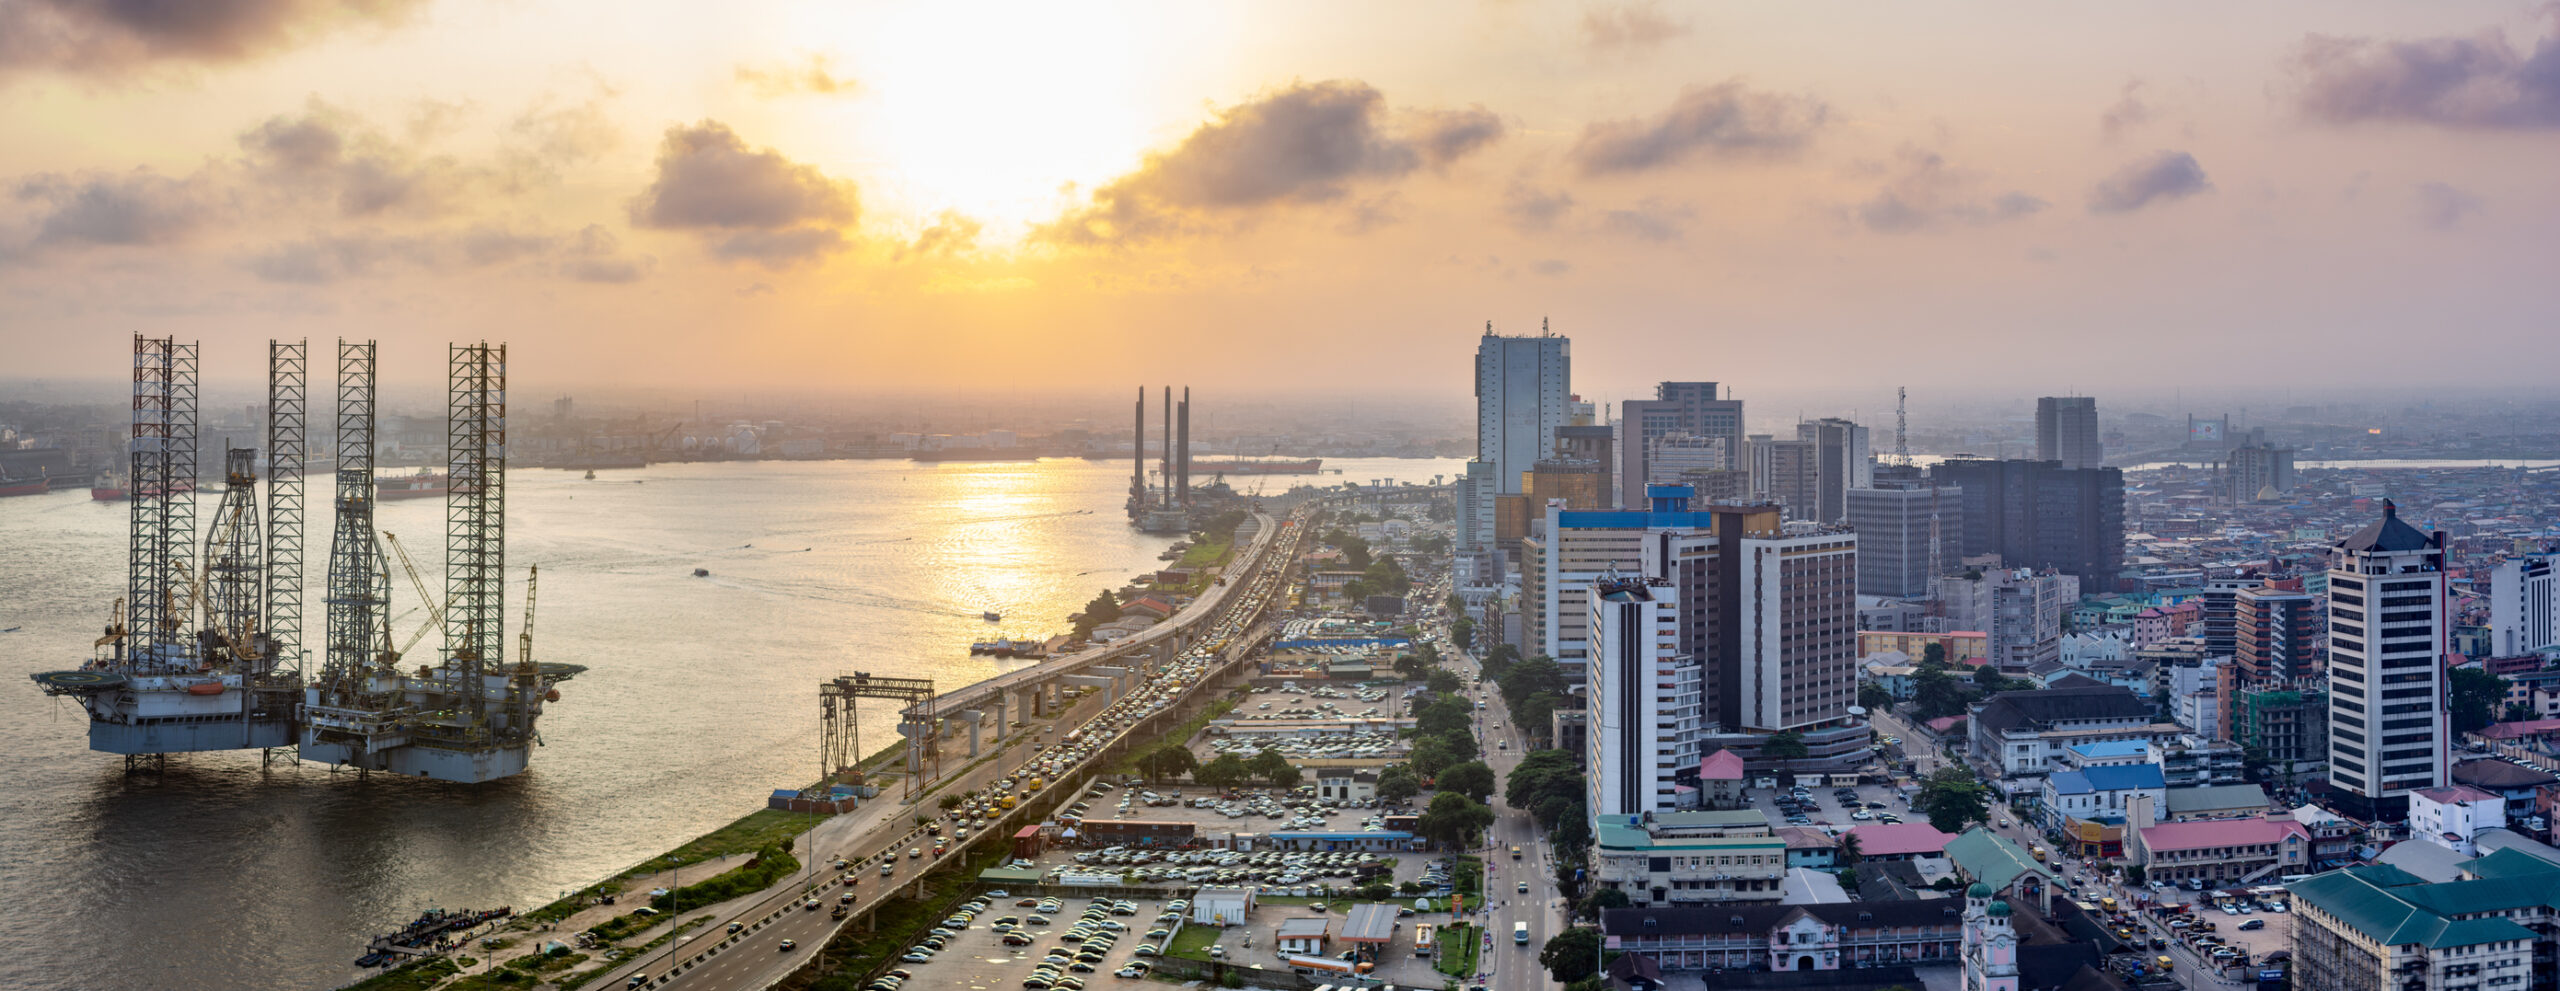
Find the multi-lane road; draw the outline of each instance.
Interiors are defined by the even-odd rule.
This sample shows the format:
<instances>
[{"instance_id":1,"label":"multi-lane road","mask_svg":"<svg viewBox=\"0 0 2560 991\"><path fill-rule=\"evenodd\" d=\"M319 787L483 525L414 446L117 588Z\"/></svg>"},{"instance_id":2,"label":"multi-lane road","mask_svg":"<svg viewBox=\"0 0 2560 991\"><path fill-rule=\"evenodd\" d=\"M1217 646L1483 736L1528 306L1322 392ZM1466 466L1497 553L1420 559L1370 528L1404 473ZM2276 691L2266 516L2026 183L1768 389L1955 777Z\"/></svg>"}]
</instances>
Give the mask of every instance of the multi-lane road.
<instances>
[{"instance_id":1,"label":"multi-lane road","mask_svg":"<svg viewBox=\"0 0 2560 991\"><path fill-rule=\"evenodd\" d=\"M843 924L862 924L861 916L940 859L904 857L904 851L930 847L933 839L916 836L912 817L933 807L878 800L852 813L832 817L812 829L798 847L808 865L800 878L716 912L713 922L672 943L618 963L589 986L722 991L768 987L804 967ZM1295 518L1286 526L1260 515L1261 530L1232 579L1185 610L1180 626L1200 626L1211 639L1237 640L1287 586L1286 570L1265 565L1292 559L1305 529ZM944 784L935 794L958 794L985 786L1008 774L1023 774L1033 761L1047 757L1018 746ZM1056 717L1056 726L1080 726L1105 714L1112 701L1106 693L1095 693ZM853 877L853 919L841 923L831 915L847 887L837 879L847 873ZM878 865L891 859L897 863L893 877L879 876ZM1187 687L1193 693L1217 679L1203 677ZM843 872L828 867L838 857L852 862ZM1071 768L1058 776L1062 783L1079 773ZM803 906L812 896L820 903L814 910ZM1054 676L1059 665L1042 666Z\"/></svg>"},{"instance_id":2,"label":"multi-lane road","mask_svg":"<svg viewBox=\"0 0 2560 991\"><path fill-rule=\"evenodd\" d=\"M1488 939L1478 969L1490 991L1537 991L1553 985L1537 958L1548 938L1564 930L1568 912L1555 878L1555 861L1545 833L1528 810L1510 808L1503 797L1510 776L1530 742L1510 715L1497 685L1488 680L1472 691L1485 705L1476 711L1475 733L1496 779L1491 805L1496 817L1481 853L1486 866L1484 903L1474 912ZM1450 652L1443 661L1471 682L1482 677L1480 660L1462 652ZM1515 945L1513 933L1517 923L1528 925L1529 943ZM1522 860L1510 860L1509 848L1516 845L1522 850Z\"/></svg>"}]
</instances>

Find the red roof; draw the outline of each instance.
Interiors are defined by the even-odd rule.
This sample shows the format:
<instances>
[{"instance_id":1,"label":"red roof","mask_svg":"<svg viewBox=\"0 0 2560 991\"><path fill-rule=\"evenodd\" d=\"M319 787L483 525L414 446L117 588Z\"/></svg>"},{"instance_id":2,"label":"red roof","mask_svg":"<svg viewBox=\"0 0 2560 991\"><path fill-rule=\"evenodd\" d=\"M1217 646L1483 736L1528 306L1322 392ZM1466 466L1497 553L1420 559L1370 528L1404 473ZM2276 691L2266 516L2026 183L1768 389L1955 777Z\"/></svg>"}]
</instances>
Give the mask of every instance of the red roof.
<instances>
[{"instance_id":1,"label":"red roof","mask_svg":"<svg viewBox=\"0 0 2560 991\"><path fill-rule=\"evenodd\" d=\"M1952 715L1928 721L1925 725L1933 732L1942 733L1964 720L1967 716L1961 715Z\"/></svg>"},{"instance_id":2,"label":"red roof","mask_svg":"<svg viewBox=\"0 0 2560 991\"><path fill-rule=\"evenodd\" d=\"M1742 780L1745 775L1745 761L1729 750L1720 749L1702 759L1700 767L1700 780Z\"/></svg>"},{"instance_id":3,"label":"red roof","mask_svg":"<svg viewBox=\"0 0 2560 991\"><path fill-rule=\"evenodd\" d=\"M2560 719L2544 719L2516 722L2506 722L2494 724L2479 731L2480 736L2492 739L2510 739L2547 734L2560 730Z\"/></svg>"},{"instance_id":4,"label":"red roof","mask_svg":"<svg viewBox=\"0 0 2560 991\"><path fill-rule=\"evenodd\" d=\"M1898 824L1871 824L1858 826L1848 831L1847 835L1859 837L1861 856L1871 857L1886 855L1933 855L1942 853L1952 837L1923 822L1907 822Z\"/></svg>"},{"instance_id":5,"label":"red roof","mask_svg":"<svg viewBox=\"0 0 2560 991\"><path fill-rule=\"evenodd\" d=\"M2206 820L2158 824L2143 830L2140 841L2151 850L2185 850L2235 846L2252 846L2281 843L2288 833L2307 842L2311 838L2302 823L2286 815L2248 819Z\"/></svg>"},{"instance_id":6,"label":"red roof","mask_svg":"<svg viewBox=\"0 0 2560 991\"><path fill-rule=\"evenodd\" d=\"M2420 790L2413 792L2439 804L2464 804L2482 801L2504 801L2500 796L2466 785L2457 784L2452 786Z\"/></svg>"}]
</instances>

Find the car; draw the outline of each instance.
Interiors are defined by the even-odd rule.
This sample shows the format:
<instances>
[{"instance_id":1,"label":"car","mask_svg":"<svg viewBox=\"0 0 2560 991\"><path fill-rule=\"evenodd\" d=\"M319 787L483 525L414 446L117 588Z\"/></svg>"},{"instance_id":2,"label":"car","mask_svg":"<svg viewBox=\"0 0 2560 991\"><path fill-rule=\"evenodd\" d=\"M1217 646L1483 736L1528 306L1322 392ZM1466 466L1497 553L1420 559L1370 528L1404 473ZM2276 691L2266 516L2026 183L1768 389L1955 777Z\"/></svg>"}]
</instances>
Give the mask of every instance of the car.
<instances>
[{"instance_id":1,"label":"car","mask_svg":"<svg viewBox=\"0 0 2560 991\"><path fill-rule=\"evenodd\" d=\"M2237 929L2245 931L2265 929L2266 920L2259 918L2253 918L2238 924Z\"/></svg>"},{"instance_id":2,"label":"car","mask_svg":"<svg viewBox=\"0 0 2560 991\"><path fill-rule=\"evenodd\" d=\"M818 899L814 898L809 898L804 902L802 906L804 910L815 911L820 907L820 903Z\"/></svg>"},{"instance_id":3,"label":"car","mask_svg":"<svg viewBox=\"0 0 2560 991\"><path fill-rule=\"evenodd\" d=\"M909 859L919 859L922 855L922 849L919 847L909 849L908 855Z\"/></svg>"},{"instance_id":4,"label":"car","mask_svg":"<svg viewBox=\"0 0 2560 991\"><path fill-rule=\"evenodd\" d=\"M900 957L903 962L914 963L926 963L932 961L932 953L920 950L914 950Z\"/></svg>"},{"instance_id":5,"label":"car","mask_svg":"<svg viewBox=\"0 0 2560 991\"><path fill-rule=\"evenodd\" d=\"M1517 883L1517 892L1525 894L1529 892L1529 885L1525 880Z\"/></svg>"},{"instance_id":6,"label":"car","mask_svg":"<svg viewBox=\"0 0 2560 991\"><path fill-rule=\"evenodd\" d=\"M729 934L736 934L743 930L745 924L741 922L731 922L726 927L725 931Z\"/></svg>"},{"instance_id":7,"label":"car","mask_svg":"<svg viewBox=\"0 0 2560 991\"><path fill-rule=\"evenodd\" d=\"M796 949L797 944L795 940L786 938L779 941L778 950L786 952Z\"/></svg>"},{"instance_id":8,"label":"car","mask_svg":"<svg viewBox=\"0 0 2560 991\"><path fill-rule=\"evenodd\" d=\"M1134 961L1128 965L1114 972L1115 977L1126 979L1136 979L1145 977L1150 970L1144 961Z\"/></svg>"},{"instance_id":9,"label":"car","mask_svg":"<svg viewBox=\"0 0 2560 991\"><path fill-rule=\"evenodd\" d=\"M1142 957L1160 955L1162 951L1156 944L1150 943L1138 945L1133 951L1134 955Z\"/></svg>"},{"instance_id":10,"label":"car","mask_svg":"<svg viewBox=\"0 0 2560 991\"><path fill-rule=\"evenodd\" d=\"M1001 940L1004 945L1011 946L1028 946L1038 941L1025 933L1010 932L1005 933Z\"/></svg>"},{"instance_id":11,"label":"car","mask_svg":"<svg viewBox=\"0 0 2560 991\"><path fill-rule=\"evenodd\" d=\"M643 971L632 975L627 979L626 988L637 989L648 983L649 975Z\"/></svg>"}]
</instances>

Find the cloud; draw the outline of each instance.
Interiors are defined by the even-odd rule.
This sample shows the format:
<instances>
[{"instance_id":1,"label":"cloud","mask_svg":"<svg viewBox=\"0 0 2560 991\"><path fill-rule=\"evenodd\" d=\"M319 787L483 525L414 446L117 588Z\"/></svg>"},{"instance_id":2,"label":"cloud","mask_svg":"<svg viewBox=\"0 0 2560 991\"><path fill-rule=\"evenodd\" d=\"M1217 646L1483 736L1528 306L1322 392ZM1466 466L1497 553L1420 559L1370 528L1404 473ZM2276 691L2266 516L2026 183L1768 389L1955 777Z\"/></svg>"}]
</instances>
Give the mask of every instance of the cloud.
<instances>
[{"instance_id":1,"label":"cloud","mask_svg":"<svg viewBox=\"0 0 2560 991\"><path fill-rule=\"evenodd\" d=\"M525 233L501 226L484 224L462 230L404 234L369 229L311 236L280 243L246 257L242 265L263 281L313 286L410 273L442 274L514 267L523 274L550 275L581 282L628 283L643 277L653 260L621 255L617 239L601 226L591 225L572 235Z\"/></svg>"},{"instance_id":2,"label":"cloud","mask_svg":"<svg viewBox=\"0 0 2560 991\"><path fill-rule=\"evenodd\" d=\"M1033 231L1036 238L1063 244L1112 244L1151 239L1202 229L1214 218L1236 219L1261 209L1331 203L1346 198L1355 182L1398 179L1425 165L1442 166L1497 139L1503 131L1499 119L1483 109L1407 112L1390 126L1383 96L1364 82L1341 80L1293 85L1226 109L1171 149L1150 154L1141 168L1094 191L1088 203Z\"/></svg>"},{"instance_id":3,"label":"cloud","mask_svg":"<svg viewBox=\"0 0 2560 991\"><path fill-rule=\"evenodd\" d=\"M2519 52L2499 29L2491 28L2469 37L2445 36L2395 41L2310 35L2291 57L2296 110L2309 118L2336 124L2370 121L2398 121L2497 129L2560 128L2560 33L2536 40L2531 56Z\"/></svg>"},{"instance_id":4,"label":"cloud","mask_svg":"<svg viewBox=\"0 0 2560 991\"><path fill-rule=\"evenodd\" d=\"M1606 233L1656 243L1678 242L1685 237L1686 229L1696 218L1692 208L1647 198L1634 209L1610 210L1601 218L1601 229Z\"/></svg>"},{"instance_id":5,"label":"cloud","mask_svg":"<svg viewBox=\"0 0 2560 991\"><path fill-rule=\"evenodd\" d=\"M2143 85L2141 79L2129 80L2123 87L2118 100L2103 111L2100 117L2100 129L2105 138L2112 140L2125 131L2149 121L2153 113L2150 107L2140 99L2139 92Z\"/></svg>"},{"instance_id":6,"label":"cloud","mask_svg":"<svg viewBox=\"0 0 2560 991\"><path fill-rule=\"evenodd\" d=\"M772 98L803 94L827 96L851 96L859 90L856 80L833 74L830 57L822 53L811 53L798 63L777 63L766 67L737 66L734 78L763 97Z\"/></svg>"},{"instance_id":7,"label":"cloud","mask_svg":"<svg viewBox=\"0 0 2560 991\"><path fill-rule=\"evenodd\" d=\"M1548 190L1537 187L1522 179L1515 179L1506 191L1503 207L1505 217L1514 229L1527 233L1543 232L1552 229L1576 205L1573 197L1564 190Z\"/></svg>"},{"instance_id":8,"label":"cloud","mask_svg":"<svg viewBox=\"0 0 2560 991\"><path fill-rule=\"evenodd\" d=\"M1818 99L1752 90L1738 79L1710 86L1690 87L1663 113L1650 119L1595 122L1587 126L1569 156L1585 176L1646 171L1679 164L1703 157L1726 158L1785 155L1800 149L1828 121L1828 107Z\"/></svg>"},{"instance_id":9,"label":"cloud","mask_svg":"<svg viewBox=\"0 0 2560 991\"><path fill-rule=\"evenodd\" d=\"M1532 265L1532 270L1538 274L1550 276L1561 276L1569 273L1572 269L1571 264L1563 259L1541 259Z\"/></svg>"},{"instance_id":10,"label":"cloud","mask_svg":"<svg viewBox=\"0 0 2560 991\"><path fill-rule=\"evenodd\" d=\"M2443 182L2430 181L2416 186L2415 191L2419 219L2422 225L2432 230L2450 230L2458 227L2465 216L2478 211L2483 204L2478 197Z\"/></svg>"},{"instance_id":11,"label":"cloud","mask_svg":"<svg viewBox=\"0 0 2560 991\"><path fill-rule=\"evenodd\" d=\"M1888 181L1873 197L1857 205L1851 212L1866 229L1884 234L1924 231L1957 224L1979 226L2017 219L2037 213L2049 206L2042 198L2014 190L1983 201L1972 192L1981 182L1976 174L1948 166L1940 154L1906 146L1900 153Z\"/></svg>"},{"instance_id":12,"label":"cloud","mask_svg":"<svg viewBox=\"0 0 2560 991\"><path fill-rule=\"evenodd\" d=\"M701 231L716 257L782 267L841 249L847 242L837 228L852 226L860 212L854 185L828 177L813 166L792 162L776 151L752 149L724 124L707 120L695 125L669 128L657 158L657 178L628 205L634 225L647 228Z\"/></svg>"},{"instance_id":13,"label":"cloud","mask_svg":"<svg viewBox=\"0 0 2560 991\"><path fill-rule=\"evenodd\" d=\"M14 198L28 210L31 232L23 249L70 248L101 246L154 246L178 241L202 225L212 213L209 191L200 179L174 179L146 169L123 173L91 173L79 175L40 174L19 182Z\"/></svg>"},{"instance_id":14,"label":"cloud","mask_svg":"<svg viewBox=\"0 0 2560 991\"><path fill-rule=\"evenodd\" d=\"M2088 208L2091 213L2122 213L2140 209L2154 202L2174 201L2212 190L2213 186L2201 166L2191 154L2181 151L2162 150L2128 165L2094 186L2088 197Z\"/></svg>"},{"instance_id":15,"label":"cloud","mask_svg":"<svg viewBox=\"0 0 2560 991\"><path fill-rule=\"evenodd\" d=\"M1598 54L1613 54L1651 49L1690 32L1689 24L1672 20L1661 13L1658 4L1647 2L1614 7L1595 6L1586 10L1580 27L1586 47Z\"/></svg>"},{"instance_id":16,"label":"cloud","mask_svg":"<svg viewBox=\"0 0 2560 991\"><path fill-rule=\"evenodd\" d=\"M1441 167L1500 139L1505 133L1505 125L1500 117L1479 105L1463 110L1420 110L1411 112L1413 140L1426 162L1436 168Z\"/></svg>"},{"instance_id":17,"label":"cloud","mask_svg":"<svg viewBox=\"0 0 2560 991\"><path fill-rule=\"evenodd\" d=\"M292 284L325 285L346 279L378 275L393 262L426 265L434 261L426 246L415 239L367 233L317 237L286 243L252 256L246 263L251 272L266 281Z\"/></svg>"},{"instance_id":18,"label":"cloud","mask_svg":"<svg viewBox=\"0 0 2560 991\"><path fill-rule=\"evenodd\" d=\"M485 177L447 157L422 155L389 141L346 112L315 101L299 116L279 115L239 135L237 142L247 158L252 175L292 201L305 201L317 194L334 196L338 210L348 217L365 217L396 210L425 214L440 213L462 197L467 187Z\"/></svg>"},{"instance_id":19,"label":"cloud","mask_svg":"<svg viewBox=\"0 0 2560 991\"><path fill-rule=\"evenodd\" d=\"M937 215L936 220L909 243L898 248L893 255L893 261L950 256L975 251L977 238L982 231L982 223L954 211L946 210Z\"/></svg>"},{"instance_id":20,"label":"cloud","mask_svg":"<svg viewBox=\"0 0 2560 991\"><path fill-rule=\"evenodd\" d=\"M87 74L108 74L161 61L211 63L237 61L309 43L346 27L397 27L426 0L0 0L0 69L54 70Z\"/></svg>"},{"instance_id":21,"label":"cloud","mask_svg":"<svg viewBox=\"0 0 2560 991\"><path fill-rule=\"evenodd\" d=\"M619 284L639 281L654 264L654 259L645 256L634 258L620 254L618 239L601 225L589 225L568 242L558 266L559 274L575 281L594 283Z\"/></svg>"}]
</instances>

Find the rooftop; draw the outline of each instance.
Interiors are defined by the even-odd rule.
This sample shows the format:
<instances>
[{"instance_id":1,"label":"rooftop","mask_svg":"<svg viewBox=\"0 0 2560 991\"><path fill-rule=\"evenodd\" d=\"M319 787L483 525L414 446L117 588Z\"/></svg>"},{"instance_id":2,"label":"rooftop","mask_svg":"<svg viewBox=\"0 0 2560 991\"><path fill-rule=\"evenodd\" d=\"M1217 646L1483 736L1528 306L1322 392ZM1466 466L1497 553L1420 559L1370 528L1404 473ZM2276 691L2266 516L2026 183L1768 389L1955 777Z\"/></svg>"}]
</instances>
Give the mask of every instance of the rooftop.
<instances>
[{"instance_id":1,"label":"rooftop","mask_svg":"<svg viewBox=\"0 0 2560 991\"><path fill-rule=\"evenodd\" d=\"M2504 802L2502 797L2486 791L2466 785L2458 784L2451 786L2417 790L2410 793L2416 797L2422 797L2439 804L2467 804L2486 801Z\"/></svg>"},{"instance_id":2,"label":"rooftop","mask_svg":"<svg viewBox=\"0 0 2560 991\"><path fill-rule=\"evenodd\" d=\"M2433 538L2399 519L2395 501L2384 500L2384 517L2335 544L2338 549L2353 552L2379 552L2383 553L2417 551L2437 546Z\"/></svg>"},{"instance_id":3,"label":"rooftop","mask_svg":"<svg viewBox=\"0 0 2560 991\"><path fill-rule=\"evenodd\" d=\"M1282 919L1277 931L1278 938L1283 940L1312 938L1329 934L1332 919L1328 917L1291 917Z\"/></svg>"},{"instance_id":4,"label":"rooftop","mask_svg":"<svg viewBox=\"0 0 2560 991\"><path fill-rule=\"evenodd\" d=\"M1952 837L1923 822L1908 822L1897 824L1867 824L1850 829L1846 835L1857 837L1861 856L1868 857L1895 855L1939 855L1943 853Z\"/></svg>"},{"instance_id":5,"label":"rooftop","mask_svg":"<svg viewBox=\"0 0 2560 991\"><path fill-rule=\"evenodd\" d=\"M1397 906L1385 903L1366 903L1353 906L1340 931L1340 938L1346 941L1386 943L1392 940L1397 920Z\"/></svg>"},{"instance_id":6,"label":"rooftop","mask_svg":"<svg viewBox=\"0 0 2560 991\"><path fill-rule=\"evenodd\" d=\"M2269 800L2261 787L2253 784L2234 784L2171 789L2165 791L2165 803L2171 815L2226 809L2263 809L2269 805Z\"/></svg>"},{"instance_id":7,"label":"rooftop","mask_svg":"<svg viewBox=\"0 0 2560 991\"><path fill-rule=\"evenodd\" d=\"M1725 748L1708 754L1700 763L1700 780L1742 780L1745 775L1745 760Z\"/></svg>"},{"instance_id":8,"label":"rooftop","mask_svg":"<svg viewBox=\"0 0 2560 991\"><path fill-rule=\"evenodd\" d=\"M2077 745L2067 748L2072 752L2087 758L2111 758L2148 755L2149 745L2146 741L2129 740L2125 741L2103 741Z\"/></svg>"},{"instance_id":9,"label":"rooftop","mask_svg":"<svg viewBox=\"0 0 2560 991\"><path fill-rule=\"evenodd\" d=\"M2015 843L1993 833L1978 824L1946 843L1945 852L1965 876L1990 885L1996 890L2005 889L2021 875L2032 872L2052 880L2053 874Z\"/></svg>"},{"instance_id":10,"label":"rooftop","mask_svg":"<svg viewBox=\"0 0 2560 991\"><path fill-rule=\"evenodd\" d=\"M2278 816L2240 819L2205 820L2156 824L2141 831L2141 842L2152 851L2209 849L2223 847L2268 845L2286 842L2289 836L2295 842L2309 842L2310 836L2303 824L2289 817Z\"/></svg>"},{"instance_id":11,"label":"rooftop","mask_svg":"<svg viewBox=\"0 0 2560 991\"><path fill-rule=\"evenodd\" d=\"M2298 902L2315 907L2383 945L2418 944L2432 949L2535 939L2533 932L2505 918L2453 918L2462 915L2480 915L2533 906L2560 906L2560 866L2515 851L2503 851L2465 864L2464 871L2475 879L2431 883L2398 868L2382 865L2332 871L2286 885Z\"/></svg>"}]
</instances>

